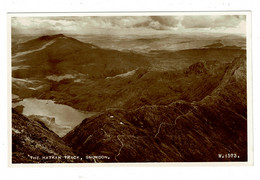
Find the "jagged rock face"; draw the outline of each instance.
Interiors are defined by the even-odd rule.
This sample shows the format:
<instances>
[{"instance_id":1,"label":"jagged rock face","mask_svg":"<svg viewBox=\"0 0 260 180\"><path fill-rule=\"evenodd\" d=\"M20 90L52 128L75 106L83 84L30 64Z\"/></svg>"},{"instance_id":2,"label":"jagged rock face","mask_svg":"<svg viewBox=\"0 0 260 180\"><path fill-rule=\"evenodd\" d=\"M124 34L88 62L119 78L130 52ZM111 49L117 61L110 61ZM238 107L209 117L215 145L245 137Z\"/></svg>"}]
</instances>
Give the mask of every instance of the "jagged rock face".
<instances>
[{"instance_id":1,"label":"jagged rock face","mask_svg":"<svg viewBox=\"0 0 260 180\"><path fill-rule=\"evenodd\" d=\"M60 137L48 129L44 124L39 121L31 120L20 114L15 110L13 108L12 113L12 163L51 163L55 162L59 163L66 162L76 162L76 160L68 159L64 159L63 155L64 156L75 156L71 148L66 145ZM45 159L51 156L57 157L58 155L63 157L60 159Z\"/></svg>"},{"instance_id":2,"label":"jagged rock face","mask_svg":"<svg viewBox=\"0 0 260 180\"><path fill-rule=\"evenodd\" d=\"M193 64L190 66L189 66L188 70L185 71L186 74L196 74L207 73L207 71L203 63L202 62L198 62L198 63Z\"/></svg>"},{"instance_id":3,"label":"jagged rock face","mask_svg":"<svg viewBox=\"0 0 260 180\"><path fill-rule=\"evenodd\" d=\"M23 105L19 105L14 108L18 113L22 114L24 107Z\"/></svg>"},{"instance_id":4,"label":"jagged rock face","mask_svg":"<svg viewBox=\"0 0 260 180\"><path fill-rule=\"evenodd\" d=\"M51 117L36 115L31 115L27 117L29 118L27 119L33 120L31 121L36 121L41 122L50 130L57 134L57 135L61 137L67 134L67 132L71 130L71 127L63 126L58 125L55 121L55 118Z\"/></svg>"},{"instance_id":5,"label":"jagged rock face","mask_svg":"<svg viewBox=\"0 0 260 180\"><path fill-rule=\"evenodd\" d=\"M209 95L199 101L195 101L191 103L180 100L164 106L145 106L131 111L121 110L111 110L97 116L85 120L62 139L81 155L105 155L111 158L104 161L121 162L173 162L182 161L187 162L210 161L247 161L247 134L246 77L246 59L243 55L233 61L226 70L225 74L217 88ZM236 154L240 158L232 159L219 158L219 154L226 154L231 153Z\"/></svg>"}]
</instances>

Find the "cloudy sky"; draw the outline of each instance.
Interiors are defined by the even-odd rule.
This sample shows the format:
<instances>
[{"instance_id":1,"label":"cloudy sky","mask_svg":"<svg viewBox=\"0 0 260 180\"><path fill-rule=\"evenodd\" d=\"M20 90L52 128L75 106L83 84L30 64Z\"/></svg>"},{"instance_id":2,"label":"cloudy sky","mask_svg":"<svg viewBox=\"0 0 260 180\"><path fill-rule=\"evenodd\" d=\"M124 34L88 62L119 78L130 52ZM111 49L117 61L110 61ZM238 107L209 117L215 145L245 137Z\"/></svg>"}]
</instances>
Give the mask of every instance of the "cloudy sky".
<instances>
[{"instance_id":1,"label":"cloudy sky","mask_svg":"<svg viewBox=\"0 0 260 180\"><path fill-rule=\"evenodd\" d=\"M33 17L12 17L11 22L13 34L54 34L58 33L71 34L112 34L114 33L128 34L162 33L199 32L245 34L246 30L246 15L214 15L209 16L205 15L202 16L194 15L192 16L67 16Z\"/></svg>"}]
</instances>

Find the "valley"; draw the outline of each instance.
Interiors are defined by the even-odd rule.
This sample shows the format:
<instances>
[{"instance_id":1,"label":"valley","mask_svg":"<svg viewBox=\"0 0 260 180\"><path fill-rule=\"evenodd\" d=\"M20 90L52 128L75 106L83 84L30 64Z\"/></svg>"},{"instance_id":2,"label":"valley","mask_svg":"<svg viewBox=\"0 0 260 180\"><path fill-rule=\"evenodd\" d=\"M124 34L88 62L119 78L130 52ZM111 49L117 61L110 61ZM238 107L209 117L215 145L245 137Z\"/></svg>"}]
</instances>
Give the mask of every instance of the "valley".
<instances>
[{"instance_id":1,"label":"valley","mask_svg":"<svg viewBox=\"0 0 260 180\"><path fill-rule=\"evenodd\" d=\"M31 136L32 141L39 143L37 139L38 135L30 124L34 123L51 142L58 141L61 148L54 150L48 145L51 154L62 155L73 154L81 157L92 156L106 156L110 159L83 160L78 162L205 162L228 161L247 161L247 116L246 59L245 38L238 36L191 36L172 35L151 37L147 36L112 37L88 36L70 36L62 34L55 34L46 36L32 37L22 41L18 38L12 44L12 86L13 124L16 130L12 131L14 142L13 155L16 163L23 162L31 162L27 158L15 144L19 142L25 148L23 137ZM239 159L219 159L219 153L234 153L239 155ZM30 146L30 152L37 156L43 153L42 148L34 148ZM24 121L26 125L18 127L13 123L24 123L19 121ZM63 153L62 148L67 149Z\"/></svg>"}]
</instances>

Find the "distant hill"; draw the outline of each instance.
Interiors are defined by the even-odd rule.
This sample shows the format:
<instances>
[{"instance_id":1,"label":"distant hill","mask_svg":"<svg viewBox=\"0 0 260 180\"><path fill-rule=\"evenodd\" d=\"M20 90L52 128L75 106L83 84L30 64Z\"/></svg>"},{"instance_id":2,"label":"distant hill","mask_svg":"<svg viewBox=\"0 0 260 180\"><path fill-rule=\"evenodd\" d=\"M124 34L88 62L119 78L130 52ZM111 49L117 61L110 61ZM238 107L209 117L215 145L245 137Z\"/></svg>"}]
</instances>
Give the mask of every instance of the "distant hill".
<instances>
[{"instance_id":1,"label":"distant hill","mask_svg":"<svg viewBox=\"0 0 260 180\"><path fill-rule=\"evenodd\" d=\"M229 45L226 46L221 43L215 43L208 45L203 47L206 48L215 48L230 49L241 49L241 47L234 45L230 46L232 45L229 46Z\"/></svg>"},{"instance_id":2,"label":"distant hill","mask_svg":"<svg viewBox=\"0 0 260 180\"><path fill-rule=\"evenodd\" d=\"M126 53L114 50L101 49L94 45L81 42L75 39L59 34L57 35L49 36L45 36L17 45L12 52L13 56L12 66L20 67L21 65L26 66L30 66L30 68L22 69L21 68L13 71L13 77L22 78L28 78L33 76L38 77L45 77L49 75L61 75L75 73L81 73L93 78L97 78L111 76L126 72L130 70L133 70L140 66L150 65L148 59L144 56L133 53Z\"/></svg>"},{"instance_id":3,"label":"distant hill","mask_svg":"<svg viewBox=\"0 0 260 180\"><path fill-rule=\"evenodd\" d=\"M221 43L216 43L212 44L205 46L203 47L210 48L222 48L224 45Z\"/></svg>"}]
</instances>

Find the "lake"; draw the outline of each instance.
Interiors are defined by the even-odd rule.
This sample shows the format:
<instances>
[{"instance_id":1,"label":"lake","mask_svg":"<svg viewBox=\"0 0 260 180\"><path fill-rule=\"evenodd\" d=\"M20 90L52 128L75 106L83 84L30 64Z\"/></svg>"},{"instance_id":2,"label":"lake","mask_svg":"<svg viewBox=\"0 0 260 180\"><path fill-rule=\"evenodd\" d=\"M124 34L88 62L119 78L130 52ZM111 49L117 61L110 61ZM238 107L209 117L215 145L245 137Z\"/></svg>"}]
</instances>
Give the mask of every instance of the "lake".
<instances>
[{"instance_id":1,"label":"lake","mask_svg":"<svg viewBox=\"0 0 260 180\"><path fill-rule=\"evenodd\" d=\"M40 119L46 126L57 134L61 137L65 135L76 126L81 123L84 119L92 116L98 114L95 112L82 112L71 107L66 105L58 104L51 100L44 100L33 98L27 98L14 104L13 102L13 107L19 106L20 105L24 106L22 114L28 117L31 117L31 119L36 118Z\"/></svg>"}]
</instances>

